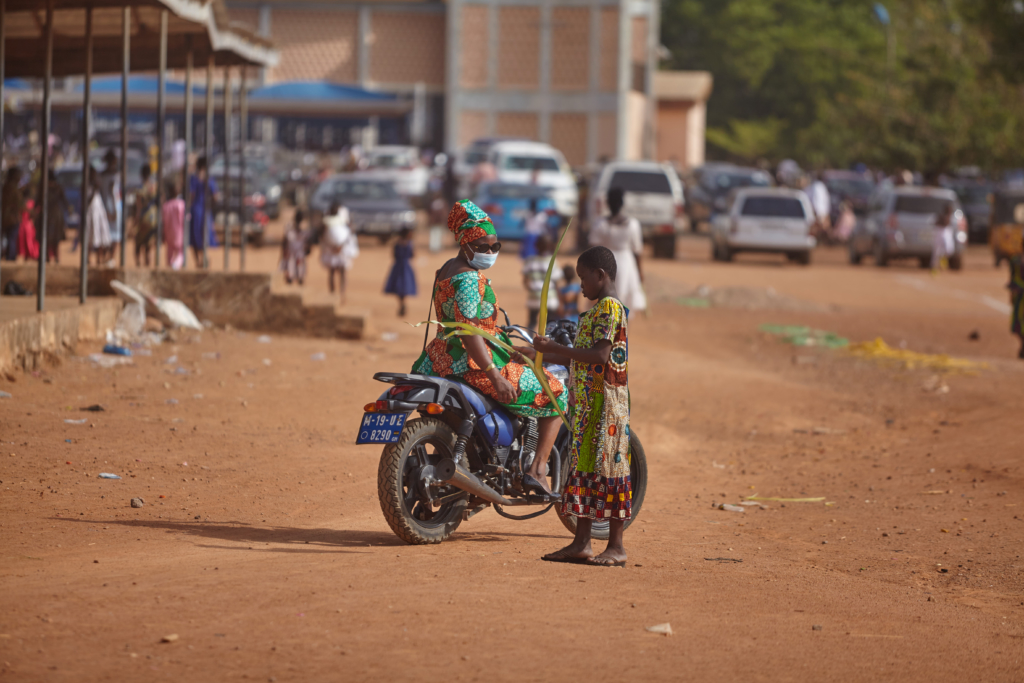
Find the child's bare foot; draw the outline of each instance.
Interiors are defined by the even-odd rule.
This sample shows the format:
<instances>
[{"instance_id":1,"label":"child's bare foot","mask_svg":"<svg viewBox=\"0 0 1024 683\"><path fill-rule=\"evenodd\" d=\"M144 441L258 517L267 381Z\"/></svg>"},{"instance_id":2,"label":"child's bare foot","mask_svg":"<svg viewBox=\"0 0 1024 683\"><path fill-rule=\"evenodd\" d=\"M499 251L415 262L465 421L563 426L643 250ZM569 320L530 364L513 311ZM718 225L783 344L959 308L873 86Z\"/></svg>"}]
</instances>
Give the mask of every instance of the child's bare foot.
<instances>
[{"instance_id":1,"label":"child's bare foot","mask_svg":"<svg viewBox=\"0 0 1024 683\"><path fill-rule=\"evenodd\" d=\"M594 565L608 567L624 566L627 559L627 555L624 548L613 548L609 547L599 555L591 557L587 562Z\"/></svg>"},{"instance_id":2,"label":"child's bare foot","mask_svg":"<svg viewBox=\"0 0 1024 683\"><path fill-rule=\"evenodd\" d=\"M575 563L586 563L594 556L589 541L584 544L580 544L574 541L573 543L557 551L544 555L541 560L552 562Z\"/></svg>"}]
</instances>

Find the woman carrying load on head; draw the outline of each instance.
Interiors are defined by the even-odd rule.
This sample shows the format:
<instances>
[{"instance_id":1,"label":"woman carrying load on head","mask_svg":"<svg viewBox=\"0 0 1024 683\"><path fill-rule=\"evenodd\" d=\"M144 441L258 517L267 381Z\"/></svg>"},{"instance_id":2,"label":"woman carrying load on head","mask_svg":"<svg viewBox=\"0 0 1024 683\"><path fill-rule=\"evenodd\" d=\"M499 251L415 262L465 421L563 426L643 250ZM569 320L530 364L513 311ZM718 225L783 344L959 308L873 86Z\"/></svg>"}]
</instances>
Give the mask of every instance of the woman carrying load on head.
<instances>
[{"instance_id":1,"label":"woman carrying load on head","mask_svg":"<svg viewBox=\"0 0 1024 683\"><path fill-rule=\"evenodd\" d=\"M537 453L523 479L524 488L540 495L554 497L551 490L544 482L547 475L546 464L559 428L559 416L532 370L523 363L523 359L489 343L480 336L448 336L454 329L438 325L436 337L430 341L412 369L413 373L458 379L500 402L516 415L538 418L539 438ZM511 345L509 337L497 328L499 305L490 281L482 272L495 264L501 246L490 218L471 201L461 200L453 206L448 217L448 229L457 236L460 247L459 254L444 264L437 273L432 295L436 314L441 322L467 323ZM548 383L561 409L565 411L565 392L561 383L545 371ZM524 356L535 358L535 351L530 347L515 347Z\"/></svg>"}]
</instances>

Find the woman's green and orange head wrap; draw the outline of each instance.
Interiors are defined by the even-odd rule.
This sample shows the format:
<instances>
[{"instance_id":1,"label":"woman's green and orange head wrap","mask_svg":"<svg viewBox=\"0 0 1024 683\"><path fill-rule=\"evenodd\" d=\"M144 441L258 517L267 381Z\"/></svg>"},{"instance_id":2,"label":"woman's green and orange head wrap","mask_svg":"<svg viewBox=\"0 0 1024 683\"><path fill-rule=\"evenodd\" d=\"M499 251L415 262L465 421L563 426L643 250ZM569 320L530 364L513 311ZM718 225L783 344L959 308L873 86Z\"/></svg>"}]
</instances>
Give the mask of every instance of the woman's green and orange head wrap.
<instances>
[{"instance_id":1,"label":"woman's green and orange head wrap","mask_svg":"<svg viewBox=\"0 0 1024 683\"><path fill-rule=\"evenodd\" d=\"M488 215L470 200L460 200L453 205L448 217L447 227L457 238L460 246L488 235L497 235L491 220Z\"/></svg>"}]
</instances>

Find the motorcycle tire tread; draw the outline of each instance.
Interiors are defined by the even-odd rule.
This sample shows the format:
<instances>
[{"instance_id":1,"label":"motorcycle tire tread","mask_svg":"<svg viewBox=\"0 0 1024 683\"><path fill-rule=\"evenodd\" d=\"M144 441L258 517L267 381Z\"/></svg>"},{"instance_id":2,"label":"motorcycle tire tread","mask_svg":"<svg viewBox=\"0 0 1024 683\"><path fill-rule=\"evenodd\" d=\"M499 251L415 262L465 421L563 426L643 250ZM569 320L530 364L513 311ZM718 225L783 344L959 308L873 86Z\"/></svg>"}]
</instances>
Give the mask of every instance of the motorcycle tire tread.
<instances>
[{"instance_id":1,"label":"motorcycle tire tread","mask_svg":"<svg viewBox=\"0 0 1024 683\"><path fill-rule=\"evenodd\" d=\"M409 444L433 431L438 435L443 435L450 438L452 450L454 449L456 436L449 426L439 419L431 417L424 417L408 421L398 442L386 445L382 452L378 470L378 497L382 512L389 526L396 535L407 543L416 545L441 543L449 537L458 527L462 521L462 512L460 508L449 523L435 529L419 527L411 523L403 512L401 494L402 485L401 461L403 452ZM467 501L461 501L463 508Z\"/></svg>"}]
</instances>

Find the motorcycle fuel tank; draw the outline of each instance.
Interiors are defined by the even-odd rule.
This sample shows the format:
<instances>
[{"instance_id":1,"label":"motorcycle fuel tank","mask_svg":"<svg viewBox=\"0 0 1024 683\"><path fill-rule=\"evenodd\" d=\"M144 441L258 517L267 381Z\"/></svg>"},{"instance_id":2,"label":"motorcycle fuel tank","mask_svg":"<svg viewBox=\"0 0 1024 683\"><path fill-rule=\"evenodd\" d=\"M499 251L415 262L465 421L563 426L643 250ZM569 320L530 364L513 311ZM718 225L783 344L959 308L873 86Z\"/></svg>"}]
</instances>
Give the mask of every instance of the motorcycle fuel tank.
<instances>
[{"instance_id":1,"label":"motorcycle fuel tank","mask_svg":"<svg viewBox=\"0 0 1024 683\"><path fill-rule=\"evenodd\" d=\"M497 411L485 415L478 420L478 424L485 435L488 441L492 446L507 447L511 445L514 436L513 431L513 424L511 418L505 414Z\"/></svg>"}]
</instances>

